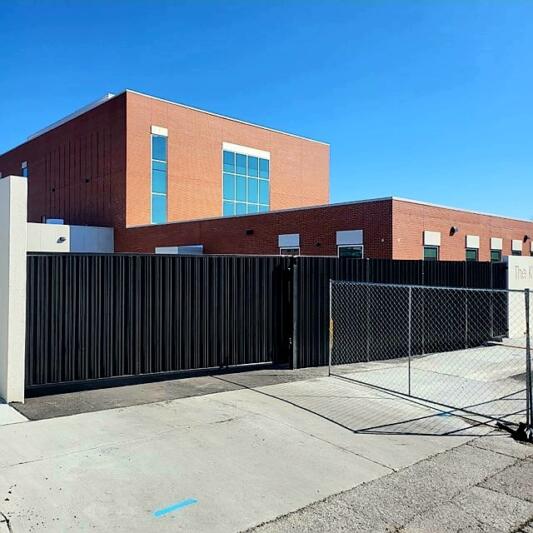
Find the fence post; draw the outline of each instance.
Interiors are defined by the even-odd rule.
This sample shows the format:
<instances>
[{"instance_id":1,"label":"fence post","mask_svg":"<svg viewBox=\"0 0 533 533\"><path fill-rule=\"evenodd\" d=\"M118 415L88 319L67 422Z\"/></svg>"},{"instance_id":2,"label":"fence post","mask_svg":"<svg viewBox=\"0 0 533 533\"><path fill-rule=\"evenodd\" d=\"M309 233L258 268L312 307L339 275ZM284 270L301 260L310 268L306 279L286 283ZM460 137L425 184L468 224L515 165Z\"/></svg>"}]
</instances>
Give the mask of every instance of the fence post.
<instances>
[{"instance_id":1,"label":"fence post","mask_svg":"<svg viewBox=\"0 0 533 533\"><path fill-rule=\"evenodd\" d=\"M526 412L526 422L529 428L533 423L533 398L531 368L531 342L530 319L530 288L525 288L525 300L526 322L526 399L527 403Z\"/></svg>"},{"instance_id":2,"label":"fence post","mask_svg":"<svg viewBox=\"0 0 533 533\"><path fill-rule=\"evenodd\" d=\"M292 315L293 320L292 327L292 369L297 369L299 361L299 349L298 328L299 316L298 318L299 308L298 273L298 266L297 261L293 259L292 264L292 280L293 284L292 289Z\"/></svg>"},{"instance_id":3,"label":"fence post","mask_svg":"<svg viewBox=\"0 0 533 533\"><path fill-rule=\"evenodd\" d=\"M465 297L465 349L469 349L469 344L468 340L469 336L469 314L468 299L469 295L468 291L464 291Z\"/></svg>"},{"instance_id":4,"label":"fence post","mask_svg":"<svg viewBox=\"0 0 533 533\"><path fill-rule=\"evenodd\" d=\"M329 283L329 339L328 370L328 376L331 376L332 348L333 350L333 329L332 304L332 281L330 278Z\"/></svg>"},{"instance_id":5,"label":"fence post","mask_svg":"<svg viewBox=\"0 0 533 533\"><path fill-rule=\"evenodd\" d=\"M412 345L412 287L409 287L408 292L408 395L411 396L411 367Z\"/></svg>"}]
</instances>

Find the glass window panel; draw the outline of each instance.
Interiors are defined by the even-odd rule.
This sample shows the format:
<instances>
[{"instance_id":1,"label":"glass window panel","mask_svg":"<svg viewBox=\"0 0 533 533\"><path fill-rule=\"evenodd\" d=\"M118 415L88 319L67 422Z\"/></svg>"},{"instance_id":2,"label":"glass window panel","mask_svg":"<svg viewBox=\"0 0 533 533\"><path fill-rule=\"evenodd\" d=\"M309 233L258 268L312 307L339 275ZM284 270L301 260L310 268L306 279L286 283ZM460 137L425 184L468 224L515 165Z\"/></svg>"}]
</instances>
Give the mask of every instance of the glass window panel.
<instances>
[{"instance_id":1,"label":"glass window panel","mask_svg":"<svg viewBox=\"0 0 533 533\"><path fill-rule=\"evenodd\" d=\"M363 250L362 246L340 246L338 252L339 257L346 257L359 259L363 259Z\"/></svg>"},{"instance_id":2,"label":"glass window panel","mask_svg":"<svg viewBox=\"0 0 533 533\"><path fill-rule=\"evenodd\" d=\"M232 202L224 201L223 206L223 215L226 216L231 216L235 214L235 204Z\"/></svg>"},{"instance_id":3,"label":"glass window panel","mask_svg":"<svg viewBox=\"0 0 533 533\"><path fill-rule=\"evenodd\" d=\"M256 204L247 204L247 212L250 213L257 213L258 211L258 205Z\"/></svg>"},{"instance_id":4,"label":"glass window panel","mask_svg":"<svg viewBox=\"0 0 533 533\"><path fill-rule=\"evenodd\" d=\"M235 152L225 151L223 153L223 165L224 171L235 172Z\"/></svg>"},{"instance_id":5,"label":"glass window panel","mask_svg":"<svg viewBox=\"0 0 533 533\"><path fill-rule=\"evenodd\" d=\"M466 261L477 261L478 259L478 250L476 249L467 249L466 252Z\"/></svg>"},{"instance_id":6,"label":"glass window panel","mask_svg":"<svg viewBox=\"0 0 533 533\"><path fill-rule=\"evenodd\" d=\"M502 256L502 252L499 250L491 250L491 261L494 262L501 262Z\"/></svg>"},{"instance_id":7,"label":"glass window panel","mask_svg":"<svg viewBox=\"0 0 533 533\"><path fill-rule=\"evenodd\" d=\"M246 214L246 204L244 203L236 203L236 214Z\"/></svg>"},{"instance_id":8,"label":"glass window panel","mask_svg":"<svg viewBox=\"0 0 533 533\"><path fill-rule=\"evenodd\" d=\"M162 223L166 223L167 219L167 200L166 196L162 195L158 195L152 194L152 223L157 224Z\"/></svg>"},{"instance_id":9,"label":"glass window panel","mask_svg":"<svg viewBox=\"0 0 533 533\"><path fill-rule=\"evenodd\" d=\"M521 251L513 250L512 253L513 256L521 256L522 254L522 252Z\"/></svg>"},{"instance_id":10,"label":"glass window panel","mask_svg":"<svg viewBox=\"0 0 533 533\"><path fill-rule=\"evenodd\" d=\"M241 201L246 201L246 178L241 176L236 176L236 195L235 193L236 200Z\"/></svg>"},{"instance_id":11,"label":"glass window panel","mask_svg":"<svg viewBox=\"0 0 533 533\"><path fill-rule=\"evenodd\" d=\"M247 161L247 156L242 154L236 154L236 173L241 174L245 175L246 173Z\"/></svg>"},{"instance_id":12,"label":"glass window panel","mask_svg":"<svg viewBox=\"0 0 533 533\"><path fill-rule=\"evenodd\" d=\"M438 247L429 246L425 246L424 249L424 260L429 261L437 261L438 259Z\"/></svg>"},{"instance_id":13,"label":"glass window panel","mask_svg":"<svg viewBox=\"0 0 533 533\"><path fill-rule=\"evenodd\" d=\"M299 255L300 253L300 249L298 248L280 248L280 255Z\"/></svg>"},{"instance_id":14,"label":"glass window panel","mask_svg":"<svg viewBox=\"0 0 533 533\"><path fill-rule=\"evenodd\" d=\"M258 175L258 158L256 157L248 156L248 175L253 177L257 177Z\"/></svg>"},{"instance_id":15,"label":"glass window panel","mask_svg":"<svg viewBox=\"0 0 533 533\"><path fill-rule=\"evenodd\" d=\"M269 211L269 207L265 205L259 205L259 212L267 212Z\"/></svg>"},{"instance_id":16,"label":"glass window panel","mask_svg":"<svg viewBox=\"0 0 533 533\"><path fill-rule=\"evenodd\" d=\"M259 159L259 177L264 178L269 178L269 160L263 159Z\"/></svg>"},{"instance_id":17,"label":"glass window panel","mask_svg":"<svg viewBox=\"0 0 533 533\"><path fill-rule=\"evenodd\" d=\"M152 170L152 192L166 194L167 190L167 175L166 171Z\"/></svg>"},{"instance_id":18,"label":"glass window panel","mask_svg":"<svg viewBox=\"0 0 533 533\"><path fill-rule=\"evenodd\" d=\"M248 202L255 203L259 202L258 201L258 182L259 180L253 178L249 178L248 181Z\"/></svg>"},{"instance_id":19,"label":"glass window panel","mask_svg":"<svg viewBox=\"0 0 533 533\"><path fill-rule=\"evenodd\" d=\"M235 176L231 174L223 174L223 198L226 200L235 200Z\"/></svg>"},{"instance_id":20,"label":"glass window panel","mask_svg":"<svg viewBox=\"0 0 533 533\"><path fill-rule=\"evenodd\" d=\"M155 159L165 161L167 160L167 138L163 136L152 135L152 159Z\"/></svg>"},{"instance_id":21,"label":"glass window panel","mask_svg":"<svg viewBox=\"0 0 533 533\"><path fill-rule=\"evenodd\" d=\"M152 169L154 170L165 171L166 173L167 169L167 163L162 161L152 161Z\"/></svg>"},{"instance_id":22,"label":"glass window panel","mask_svg":"<svg viewBox=\"0 0 533 533\"><path fill-rule=\"evenodd\" d=\"M267 205L269 205L269 181L259 180L259 203Z\"/></svg>"}]
</instances>

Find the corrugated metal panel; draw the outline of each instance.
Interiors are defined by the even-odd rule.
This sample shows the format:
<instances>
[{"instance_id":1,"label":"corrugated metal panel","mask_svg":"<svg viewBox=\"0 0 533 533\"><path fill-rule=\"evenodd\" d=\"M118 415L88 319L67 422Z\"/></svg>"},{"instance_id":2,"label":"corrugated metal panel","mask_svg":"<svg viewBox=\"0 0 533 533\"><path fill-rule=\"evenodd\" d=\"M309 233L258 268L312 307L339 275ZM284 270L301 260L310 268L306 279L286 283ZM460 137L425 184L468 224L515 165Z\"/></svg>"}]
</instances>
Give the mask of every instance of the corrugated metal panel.
<instances>
[{"instance_id":1,"label":"corrugated metal panel","mask_svg":"<svg viewBox=\"0 0 533 533\"><path fill-rule=\"evenodd\" d=\"M268 362L289 363L299 367L327 365L329 337L329 279L381 283L488 288L504 288L506 283L506 264L374 260L327 257L228 257L210 256L35 254L28 257L26 381L28 389L50 384ZM487 309L496 332L505 333L507 308L500 297L493 307ZM458 316L468 307L462 307L457 310ZM431 301L424 306L431 312Z\"/></svg>"},{"instance_id":2,"label":"corrugated metal panel","mask_svg":"<svg viewBox=\"0 0 533 533\"><path fill-rule=\"evenodd\" d=\"M292 323L288 307L290 271L290 259L279 257L178 257L174 256L62 255L33 255L28 257L27 350L26 387L56 383L255 363L288 361Z\"/></svg>"},{"instance_id":3,"label":"corrugated metal panel","mask_svg":"<svg viewBox=\"0 0 533 533\"><path fill-rule=\"evenodd\" d=\"M302 367L326 365L328 361L329 339L329 280L352 281L364 281L379 283L437 286L483 288L502 288L506 287L505 264L453 262L434 262L374 259L326 258L309 258L303 257L297 259L299 267L297 306L298 310L297 330L298 348L297 366ZM495 298L493 309L486 307L483 311L487 313L487 320L494 324L495 335L505 333L507 309L501 298ZM424 304L431 313L431 301ZM466 307L457 310L458 316L465 311ZM438 305L434 305L434 313L439 312ZM475 310L480 313L480 305ZM470 305L477 304L471 300Z\"/></svg>"}]
</instances>

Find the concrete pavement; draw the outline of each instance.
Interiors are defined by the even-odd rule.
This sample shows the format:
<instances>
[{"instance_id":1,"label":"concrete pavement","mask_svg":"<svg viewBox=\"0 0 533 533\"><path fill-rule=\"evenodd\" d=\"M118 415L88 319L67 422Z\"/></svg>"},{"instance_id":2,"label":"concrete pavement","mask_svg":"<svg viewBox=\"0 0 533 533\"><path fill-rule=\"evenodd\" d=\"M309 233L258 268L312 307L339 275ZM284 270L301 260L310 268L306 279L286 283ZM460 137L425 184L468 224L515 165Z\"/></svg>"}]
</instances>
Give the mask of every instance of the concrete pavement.
<instances>
[{"instance_id":1,"label":"concrete pavement","mask_svg":"<svg viewBox=\"0 0 533 533\"><path fill-rule=\"evenodd\" d=\"M489 436L478 438L460 446L428 458L402 470L331 497L253 529L254 533L294 533L314 531L343 532L347 531L398 532L404 533L473 531L491 533L514 532L532 533L533 527L533 445L516 443L504 432Z\"/></svg>"},{"instance_id":2,"label":"concrete pavement","mask_svg":"<svg viewBox=\"0 0 533 533\"><path fill-rule=\"evenodd\" d=\"M467 420L434 409L335 378L322 378L234 391L9 425L0 426L0 508L13 532L26 531L240 531L297 510L326 497L388 475L431 456L464 444L487 430ZM156 518L153 513L189 498L198 502Z\"/></svg>"},{"instance_id":3,"label":"concrete pavement","mask_svg":"<svg viewBox=\"0 0 533 533\"><path fill-rule=\"evenodd\" d=\"M28 419L10 405L4 403L0 403L0 426L10 424L24 422Z\"/></svg>"}]
</instances>

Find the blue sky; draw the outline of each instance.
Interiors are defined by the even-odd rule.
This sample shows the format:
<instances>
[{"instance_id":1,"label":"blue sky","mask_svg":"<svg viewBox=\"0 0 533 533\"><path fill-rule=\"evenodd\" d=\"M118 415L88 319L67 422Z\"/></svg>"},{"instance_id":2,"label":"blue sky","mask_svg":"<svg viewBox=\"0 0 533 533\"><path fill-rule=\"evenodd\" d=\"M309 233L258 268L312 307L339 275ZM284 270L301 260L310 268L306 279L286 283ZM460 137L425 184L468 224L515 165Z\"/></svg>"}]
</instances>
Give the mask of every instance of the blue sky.
<instances>
[{"instance_id":1,"label":"blue sky","mask_svg":"<svg viewBox=\"0 0 533 533\"><path fill-rule=\"evenodd\" d=\"M105 94L128 88L272 127L327 141L331 144L331 202L393 195L525 218L533 218L533 1L506 0L276 1L160 1L4 1L0 2L0 153L23 141L31 133Z\"/></svg>"}]
</instances>

